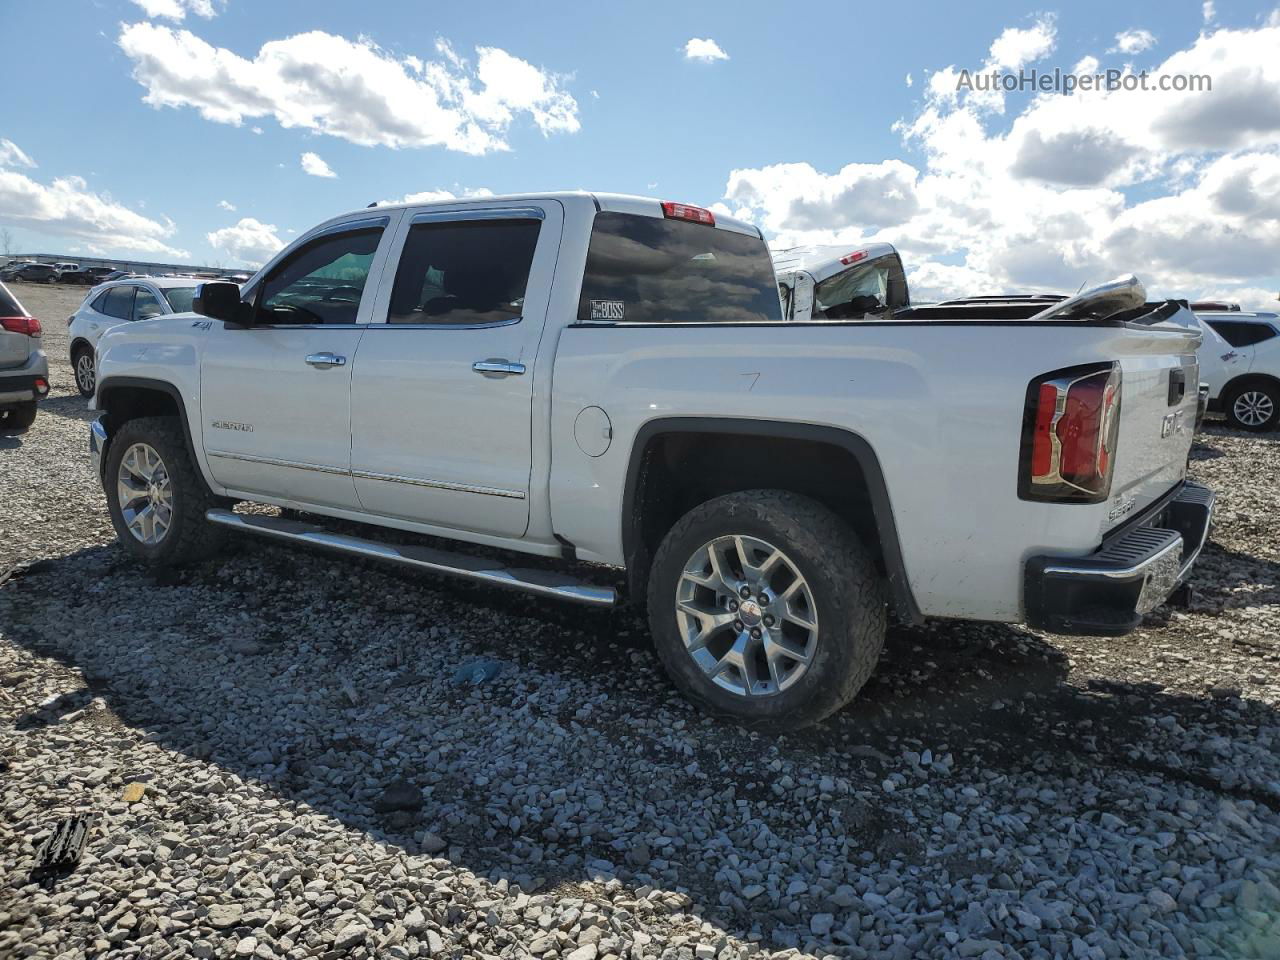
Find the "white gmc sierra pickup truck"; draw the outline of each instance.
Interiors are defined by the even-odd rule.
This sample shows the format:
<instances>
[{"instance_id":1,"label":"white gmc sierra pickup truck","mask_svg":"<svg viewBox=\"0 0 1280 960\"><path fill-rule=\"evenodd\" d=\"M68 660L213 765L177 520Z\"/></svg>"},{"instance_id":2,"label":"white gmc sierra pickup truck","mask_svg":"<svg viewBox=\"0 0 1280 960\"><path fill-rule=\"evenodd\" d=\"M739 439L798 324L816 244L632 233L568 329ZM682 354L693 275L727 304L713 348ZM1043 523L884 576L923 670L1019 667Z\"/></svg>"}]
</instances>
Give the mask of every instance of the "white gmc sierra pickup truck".
<instances>
[{"instance_id":1,"label":"white gmc sierra pickup truck","mask_svg":"<svg viewBox=\"0 0 1280 960\"><path fill-rule=\"evenodd\" d=\"M877 320L785 320L768 249L757 228L689 205L615 195L568 193L382 206L334 218L300 237L244 285L205 282L190 313L118 326L101 338L90 444L120 542L140 558L168 566L208 556L232 529L594 605L614 604L615 590L543 565L534 571L484 558L462 544L627 568L627 595L646 600L655 645L674 682L703 707L751 725L781 729L821 720L852 698L874 669L889 615L912 623L926 616L1026 623L1048 631L1121 635L1172 593L1205 543L1213 495L1184 479L1196 405L1196 323L1180 302L1148 303L1137 281L1119 282L1016 321L961 307ZM236 500L300 509L314 521L233 512ZM421 533L460 543L457 552L422 542Z\"/></svg>"}]
</instances>

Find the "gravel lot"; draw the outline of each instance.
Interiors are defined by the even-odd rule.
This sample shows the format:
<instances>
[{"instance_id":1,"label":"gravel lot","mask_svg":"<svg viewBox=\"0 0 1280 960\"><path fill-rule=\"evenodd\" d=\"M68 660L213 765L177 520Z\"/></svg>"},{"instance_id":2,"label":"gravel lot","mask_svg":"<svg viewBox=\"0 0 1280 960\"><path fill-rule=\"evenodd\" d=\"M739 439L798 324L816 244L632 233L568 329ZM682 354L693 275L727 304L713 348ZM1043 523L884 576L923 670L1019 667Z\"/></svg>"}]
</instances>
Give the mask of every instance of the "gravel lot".
<instances>
[{"instance_id":1,"label":"gravel lot","mask_svg":"<svg viewBox=\"0 0 1280 960\"><path fill-rule=\"evenodd\" d=\"M705 720L672 691L636 622L246 541L230 556L178 576L155 577L117 550L85 452L86 414L67 365L65 321L84 292L16 285L18 296L45 322L54 389L29 435L0 442L0 572L18 562L0 589L0 957L627 957L1073 957L1280 957L1280 551L1280 436L1252 437L1211 425L1194 452L1193 474L1219 491L1218 525L1192 582L1198 595L1191 611L1159 611L1130 639L1045 638L1021 628L942 622L892 633L882 666L857 703L821 727L775 739ZM95 816L83 861L69 876L32 883L35 850L56 822L76 812ZM477 657L498 676L471 683Z\"/></svg>"}]
</instances>

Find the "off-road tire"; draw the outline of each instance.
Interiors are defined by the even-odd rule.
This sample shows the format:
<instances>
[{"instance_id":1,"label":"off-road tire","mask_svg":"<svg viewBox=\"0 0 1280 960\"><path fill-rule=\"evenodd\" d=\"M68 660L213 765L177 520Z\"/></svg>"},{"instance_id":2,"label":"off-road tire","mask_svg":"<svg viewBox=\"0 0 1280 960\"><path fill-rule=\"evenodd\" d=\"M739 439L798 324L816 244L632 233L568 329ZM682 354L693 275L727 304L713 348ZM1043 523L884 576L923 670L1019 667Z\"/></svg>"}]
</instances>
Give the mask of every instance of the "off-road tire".
<instances>
[{"instance_id":1,"label":"off-road tire","mask_svg":"<svg viewBox=\"0 0 1280 960\"><path fill-rule=\"evenodd\" d=\"M704 711L751 728L777 732L805 727L828 717L850 701L872 675L882 650L887 622L886 590L868 551L851 528L833 512L813 499L782 490L752 490L721 496L693 508L668 531L656 552L649 577L648 604L650 627L661 662L678 688ZM701 546L718 537L735 534L762 538L783 551L797 566L812 590L820 627L817 647L807 671L792 686L772 695L743 696L724 689L711 681L686 650L675 615L676 590L685 564Z\"/></svg>"},{"instance_id":2,"label":"off-road tire","mask_svg":"<svg viewBox=\"0 0 1280 960\"><path fill-rule=\"evenodd\" d=\"M111 438L106 460L103 484L112 524L123 549L155 567L172 568L194 564L214 556L222 548L226 532L207 521L205 517L207 509L226 506L231 501L214 496L209 492L192 459L179 422L174 417L149 417L127 421ZM144 544L132 534L124 521L116 481L121 461L130 446L139 442L147 443L159 454L164 463L173 487L173 519L168 531L158 544Z\"/></svg>"},{"instance_id":3,"label":"off-road tire","mask_svg":"<svg viewBox=\"0 0 1280 960\"><path fill-rule=\"evenodd\" d=\"M36 418L38 407L36 401L31 401L0 410L0 435L15 435L25 433L33 424Z\"/></svg>"}]
</instances>

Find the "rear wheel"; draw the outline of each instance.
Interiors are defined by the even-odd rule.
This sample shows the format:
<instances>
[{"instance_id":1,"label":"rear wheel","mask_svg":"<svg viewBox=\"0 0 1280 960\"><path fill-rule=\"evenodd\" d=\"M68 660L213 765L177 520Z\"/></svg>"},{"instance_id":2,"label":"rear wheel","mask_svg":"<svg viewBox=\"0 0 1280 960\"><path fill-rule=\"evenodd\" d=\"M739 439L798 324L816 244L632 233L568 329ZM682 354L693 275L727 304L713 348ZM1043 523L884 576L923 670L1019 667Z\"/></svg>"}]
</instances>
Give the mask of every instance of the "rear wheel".
<instances>
[{"instance_id":1,"label":"rear wheel","mask_svg":"<svg viewBox=\"0 0 1280 960\"><path fill-rule=\"evenodd\" d=\"M1235 388L1224 405L1227 420L1230 425L1239 429L1262 431L1273 429L1280 423L1280 390L1273 384L1255 380Z\"/></svg>"},{"instance_id":2,"label":"rear wheel","mask_svg":"<svg viewBox=\"0 0 1280 960\"><path fill-rule=\"evenodd\" d=\"M76 349L73 358L73 365L77 387L81 395L85 397L92 397L95 391L96 383L95 358L94 353L91 349L81 346Z\"/></svg>"},{"instance_id":3,"label":"rear wheel","mask_svg":"<svg viewBox=\"0 0 1280 960\"><path fill-rule=\"evenodd\" d=\"M29 401L0 411L0 434L12 435L26 432L34 423L37 413L37 401Z\"/></svg>"},{"instance_id":4,"label":"rear wheel","mask_svg":"<svg viewBox=\"0 0 1280 960\"><path fill-rule=\"evenodd\" d=\"M678 688L706 710L752 727L779 730L799 728L824 719L852 699L873 672L883 644L887 618L883 585L865 548L843 520L814 500L784 491L756 490L722 496L692 509L667 533L654 558L648 598L650 624L660 658Z\"/></svg>"},{"instance_id":5,"label":"rear wheel","mask_svg":"<svg viewBox=\"0 0 1280 960\"><path fill-rule=\"evenodd\" d=\"M111 439L103 480L112 524L124 549L155 566L175 567L197 562L215 554L223 542L223 532L205 519L205 512L212 507L224 505L224 501L208 492L189 455L180 426L174 418L142 418L127 422Z\"/></svg>"}]
</instances>

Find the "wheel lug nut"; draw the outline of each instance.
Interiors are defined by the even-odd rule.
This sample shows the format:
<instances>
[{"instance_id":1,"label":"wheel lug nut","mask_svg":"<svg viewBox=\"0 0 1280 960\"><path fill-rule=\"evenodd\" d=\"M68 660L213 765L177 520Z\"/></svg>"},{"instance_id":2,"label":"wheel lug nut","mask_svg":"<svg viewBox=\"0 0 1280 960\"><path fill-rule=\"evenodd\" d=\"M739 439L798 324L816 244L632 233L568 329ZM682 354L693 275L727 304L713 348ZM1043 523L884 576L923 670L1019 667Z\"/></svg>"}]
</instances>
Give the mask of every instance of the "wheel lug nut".
<instances>
[{"instance_id":1,"label":"wheel lug nut","mask_svg":"<svg viewBox=\"0 0 1280 960\"><path fill-rule=\"evenodd\" d=\"M735 631L740 632L744 629L744 623L740 620L735 620L733 625Z\"/></svg>"},{"instance_id":2,"label":"wheel lug nut","mask_svg":"<svg viewBox=\"0 0 1280 960\"><path fill-rule=\"evenodd\" d=\"M730 611L736 611L740 608L737 600L731 599L728 605Z\"/></svg>"},{"instance_id":3,"label":"wheel lug nut","mask_svg":"<svg viewBox=\"0 0 1280 960\"><path fill-rule=\"evenodd\" d=\"M750 588L744 585L739 592L740 596L744 599L750 599L751 593Z\"/></svg>"},{"instance_id":4,"label":"wheel lug nut","mask_svg":"<svg viewBox=\"0 0 1280 960\"><path fill-rule=\"evenodd\" d=\"M752 628L750 634L753 639L761 639L762 633L759 628Z\"/></svg>"},{"instance_id":5,"label":"wheel lug nut","mask_svg":"<svg viewBox=\"0 0 1280 960\"><path fill-rule=\"evenodd\" d=\"M775 622L775 618L771 615L767 615L763 618L763 622L765 626L770 627L774 626Z\"/></svg>"}]
</instances>

